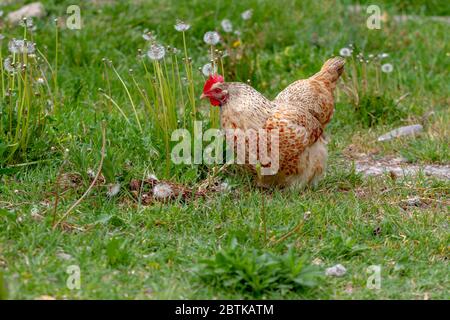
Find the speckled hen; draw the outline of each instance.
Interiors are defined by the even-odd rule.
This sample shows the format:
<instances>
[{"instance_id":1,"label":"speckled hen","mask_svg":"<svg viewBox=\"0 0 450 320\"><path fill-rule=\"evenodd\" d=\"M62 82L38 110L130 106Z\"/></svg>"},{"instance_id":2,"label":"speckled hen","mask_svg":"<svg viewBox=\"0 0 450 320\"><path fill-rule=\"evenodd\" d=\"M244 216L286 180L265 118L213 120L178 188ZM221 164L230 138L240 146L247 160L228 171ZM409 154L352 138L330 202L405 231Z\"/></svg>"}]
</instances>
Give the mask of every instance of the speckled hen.
<instances>
[{"instance_id":1,"label":"speckled hen","mask_svg":"<svg viewBox=\"0 0 450 320\"><path fill-rule=\"evenodd\" d=\"M299 80L291 84L281 92L271 101L247 84L234 82L225 82L220 75L213 75L205 83L202 98L208 98L213 106L219 106L221 110L221 125L223 129L257 130L262 129L265 133L277 132L279 139L276 146L271 145L270 140L266 140L269 149L277 147L279 156L278 172L268 175L258 175L258 183L263 186L298 187L317 183L324 174L327 160L327 149L325 140L323 136L326 125L330 122L334 111L334 99L333 95L337 82L343 71L345 60L338 57L327 60L320 71L308 79ZM255 166L246 164L255 173Z\"/></svg>"}]
</instances>

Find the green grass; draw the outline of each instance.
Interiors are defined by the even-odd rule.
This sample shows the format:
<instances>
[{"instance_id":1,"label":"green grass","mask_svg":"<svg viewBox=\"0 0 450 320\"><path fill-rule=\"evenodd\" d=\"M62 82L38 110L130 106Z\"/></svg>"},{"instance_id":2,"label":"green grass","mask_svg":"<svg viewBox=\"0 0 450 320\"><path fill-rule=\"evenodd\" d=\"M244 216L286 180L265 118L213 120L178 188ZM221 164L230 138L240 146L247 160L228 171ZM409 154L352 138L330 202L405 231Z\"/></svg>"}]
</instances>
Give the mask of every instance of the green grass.
<instances>
[{"instance_id":1,"label":"green grass","mask_svg":"<svg viewBox=\"0 0 450 320\"><path fill-rule=\"evenodd\" d=\"M44 295L70 299L91 298L112 299L223 298L402 299L449 299L448 252L449 182L425 176L392 179L388 177L367 178L355 173L343 152L351 143L360 152L402 156L413 162L449 164L448 99L449 40L447 24L429 20L396 24L389 20L381 30L367 30L364 17L353 17L339 1L283 1L283 5L268 1L150 1L82 1L81 10L84 27L78 31L60 29L58 89L61 100L57 112L49 116L43 136L32 141L23 158L0 168L0 297L6 296L2 287L2 275L10 299L33 299ZM177 17L193 24L187 35L196 79L195 95L200 96L203 80L196 69L208 61L208 48L202 41L204 32L219 28L222 18L229 18L243 33L244 58L234 62L224 60L228 78L250 82L270 98L295 79L307 77L318 70L325 60L350 43L367 54L387 52L395 71L380 78L383 98L396 100L408 93L399 103L403 114L367 126L341 85L338 89L335 116L328 128L330 156L326 178L315 188L302 191L262 191L254 187L249 177L233 166L218 175L233 188L229 193L212 193L206 199L145 206L136 203L127 187L132 178L140 178L149 173L194 187L211 174L212 166L172 166L168 173L165 163L165 144L157 135L150 116L136 90L131 92L142 127L140 131L131 105L121 83L110 74L110 90L130 119L130 123L115 109L111 109L98 88L107 89L103 58L111 59L126 83L132 85L128 69L141 81L146 76L136 56L138 48L144 49L143 29L155 30L161 42L182 48L182 38L172 27ZM51 229L55 218L54 201L58 193L57 217L61 217L89 186L88 169L96 170L101 157L101 122L106 123L106 154L103 171L107 183L120 182L122 186L120 194L109 199L105 184L98 185L65 220L65 228ZM49 16L36 22L35 41L50 61L55 61L53 17L62 16L72 1L43 1ZM400 1L385 8L391 16L405 10L410 14L431 15L448 14L450 8L442 2ZM397 126L422 122L426 128L419 137L376 143L377 136ZM81 272L81 290L69 290L66 285L68 265L79 265ZM381 290L366 289L367 267L381 265ZM324 269L338 263L347 267L347 274L340 278L324 277ZM79 176L78 182L70 188L57 187L57 180L65 180L67 172ZM21 29L3 26L0 32L9 38L20 37ZM238 14L249 8L255 9L252 19L244 23ZM418 206L406 206L403 200L419 196L423 202ZM207 119L209 106L203 101L198 107ZM21 6L20 2L2 7L5 12ZM371 94L380 90L374 85L367 89ZM8 50L4 41L2 48L4 57Z\"/></svg>"}]
</instances>

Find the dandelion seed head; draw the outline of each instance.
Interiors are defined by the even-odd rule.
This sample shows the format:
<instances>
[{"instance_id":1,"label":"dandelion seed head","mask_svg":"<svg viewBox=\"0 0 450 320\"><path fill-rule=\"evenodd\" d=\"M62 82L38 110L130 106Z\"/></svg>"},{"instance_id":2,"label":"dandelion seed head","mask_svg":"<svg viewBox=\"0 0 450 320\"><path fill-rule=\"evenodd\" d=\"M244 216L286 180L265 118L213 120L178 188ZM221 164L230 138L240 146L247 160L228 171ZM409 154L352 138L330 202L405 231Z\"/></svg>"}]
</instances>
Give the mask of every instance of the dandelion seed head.
<instances>
[{"instance_id":1,"label":"dandelion seed head","mask_svg":"<svg viewBox=\"0 0 450 320\"><path fill-rule=\"evenodd\" d=\"M7 57L3 62L3 66L6 72L13 74L14 73L17 71L17 64L13 64L11 57ZM20 69L20 66L19 67Z\"/></svg>"},{"instance_id":2,"label":"dandelion seed head","mask_svg":"<svg viewBox=\"0 0 450 320\"><path fill-rule=\"evenodd\" d=\"M9 42L8 47L8 49L11 53L16 54L20 53L31 54L35 52L35 44L31 42L26 40L21 40L13 39Z\"/></svg>"},{"instance_id":3,"label":"dandelion seed head","mask_svg":"<svg viewBox=\"0 0 450 320\"><path fill-rule=\"evenodd\" d=\"M382 53L377 56L381 59L383 59L389 57L389 54L385 53Z\"/></svg>"},{"instance_id":4,"label":"dandelion seed head","mask_svg":"<svg viewBox=\"0 0 450 320\"><path fill-rule=\"evenodd\" d=\"M44 78L40 77L36 80L38 84L44 84L45 82Z\"/></svg>"},{"instance_id":5,"label":"dandelion seed head","mask_svg":"<svg viewBox=\"0 0 450 320\"><path fill-rule=\"evenodd\" d=\"M202 73L207 77L216 73L217 71L217 67L211 63L206 63L201 69Z\"/></svg>"},{"instance_id":6,"label":"dandelion seed head","mask_svg":"<svg viewBox=\"0 0 450 320\"><path fill-rule=\"evenodd\" d=\"M25 17L20 21L19 25L28 29L33 29L34 27L34 25L32 17Z\"/></svg>"},{"instance_id":7,"label":"dandelion seed head","mask_svg":"<svg viewBox=\"0 0 450 320\"><path fill-rule=\"evenodd\" d=\"M31 42L27 41L26 44L26 51L25 53L29 54L33 54L35 51L35 44Z\"/></svg>"},{"instance_id":8,"label":"dandelion seed head","mask_svg":"<svg viewBox=\"0 0 450 320\"><path fill-rule=\"evenodd\" d=\"M155 198L160 199L166 199L170 197L175 194L174 193L173 190L171 186L165 183L162 183L155 185L153 189L153 194Z\"/></svg>"},{"instance_id":9,"label":"dandelion seed head","mask_svg":"<svg viewBox=\"0 0 450 320\"><path fill-rule=\"evenodd\" d=\"M339 54L343 57L350 57L352 53L351 49L344 47L345 48L341 48L339 52Z\"/></svg>"},{"instance_id":10,"label":"dandelion seed head","mask_svg":"<svg viewBox=\"0 0 450 320\"><path fill-rule=\"evenodd\" d=\"M228 33L232 32L233 28L233 26L230 20L229 19L225 19L221 21L221 25L223 30Z\"/></svg>"},{"instance_id":11,"label":"dandelion seed head","mask_svg":"<svg viewBox=\"0 0 450 320\"><path fill-rule=\"evenodd\" d=\"M14 54L19 53L19 48L22 43L22 47L23 45L23 40L19 40L13 39L8 43L8 50L12 53Z\"/></svg>"},{"instance_id":12,"label":"dandelion seed head","mask_svg":"<svg viewBox=\"0 0 450 320\"><path fill-rule=\"evenodd\" d=\"M205 33L203 39L206 44L212 45L216 45L220 40L220 35L215 31L209 31Z\"/></svg>"},{"instance_id":13,"label":"dandelion seed head","mask_svg":"<svg viewBox=\"0 0 450 320\"><path fill-rule=\"evenodd\" d=\"M387 64L383 64L381 67L382 72L387 73L391 73L393 70L393 65L389 63L385 63Z\"/></svg>"},{"instance_id":14,"label":"dandelion seed head","mask_svg":"<svg viewBox=\"0 0 450 320\"><path fill-rule=\"evenodd\" d=\"M150 48L147 53L147 56L152 60L158 60L162 59L165 55L166 52L165 47L159 44L152 44L150 47Z\"/></svg>"},{"instance_id":15,"label":"dandelion seed head","mask_svg":"<svg viewBox=\"0 0 450 320\"><path fill-rule=\"evenodd\" d=\"M241 18L244 20L248 20L251 19L253 14L253 10L251 9L245 11L241 14Z\"/></svg>"},{"instance_id":16,"label":"dandelion seed head","mask_svg":"<svg viewBox=\"0 0 450 320\"><path fill-rule=\"evenodd\" d=\"M90 179L94 179L96 175L96 173L90 168L88 168L87 173L87 174Z\"/></svg>"},{"instance_id":17,"label":"dandelion seed head","mask_svg":"<svg viewBox=\"0 0 450 320\"><path fill-rule=\"evenodd\" d=\"M145 41L154 42L156 39L156 35L152 32L147 32L143 34L142 37Z\"/></svg>"},{"instance_id":18,"label":"dandelion seed head","mask_svg":"<svg viewBox=\"0 0 450 320\"><path fill-rule=\"evenodd\" d=\"M4 40L5 38L6 37L2 34L0 34L0 41Z\"/></svg>"},{"instance_id":19,"label":"dandelion seed head","mask_svg":"<svg viewBox=\"0 0 450 320\"><path fill-rule=\"evenodd\" d=\"M175 25L174 26L175 30L179 32L184 32L188 30L191 26L188 24L181 20L177 20Z\"/></svg>"},{"instance_id":20,"label":"dandelion seed head","mask_svg":"<svg viewBox=\"0 0 450 320\"><path fill-rule=\"evenodd\" d=\"M237 30L235 30L234 33L236 35L239 37L242 35L241 31Z\"/></svg>"}]
</instances>

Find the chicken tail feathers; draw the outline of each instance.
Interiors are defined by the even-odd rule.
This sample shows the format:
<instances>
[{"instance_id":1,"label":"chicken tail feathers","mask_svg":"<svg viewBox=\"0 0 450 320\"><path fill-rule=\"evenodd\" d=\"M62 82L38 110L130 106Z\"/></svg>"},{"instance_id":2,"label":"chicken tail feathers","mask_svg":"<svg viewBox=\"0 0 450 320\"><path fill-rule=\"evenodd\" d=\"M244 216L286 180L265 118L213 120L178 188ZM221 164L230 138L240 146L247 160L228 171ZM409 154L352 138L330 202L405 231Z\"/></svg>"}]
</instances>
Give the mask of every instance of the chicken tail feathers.
<instances>
[{"instance_id":1,"label":"chicken tail feathers","mask_svg":"<svg viewBox=\"0 0 450 320\"><path fill-rule=\"evenodd\" d=\"M341 57L333 57L335 58L328 59L324 64L321 69L322 70L313 76L318 80L326 80L332 82L330 83L334 83L337 81L344 71L345 59Z\"/></svg>"}]
</instances>

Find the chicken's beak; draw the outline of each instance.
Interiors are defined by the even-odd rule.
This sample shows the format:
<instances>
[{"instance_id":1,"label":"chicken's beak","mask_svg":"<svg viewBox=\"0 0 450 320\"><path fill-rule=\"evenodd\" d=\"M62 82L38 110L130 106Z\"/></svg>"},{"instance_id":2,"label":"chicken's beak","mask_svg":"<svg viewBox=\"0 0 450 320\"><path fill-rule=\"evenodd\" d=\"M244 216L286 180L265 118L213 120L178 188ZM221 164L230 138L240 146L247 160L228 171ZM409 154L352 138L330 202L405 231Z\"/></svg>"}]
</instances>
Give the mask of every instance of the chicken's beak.
<instances>
[{"instance_id":1,"label":"chicken's beak","mask_svg":"<svg viewBox=\"0 0 450 320\"><path fill-rule=\"evenodd\" d=\"M203 92L200 97L200 99L204 99L207 98L207 94L206 96Z\"/></svg>"}]
</instances>

